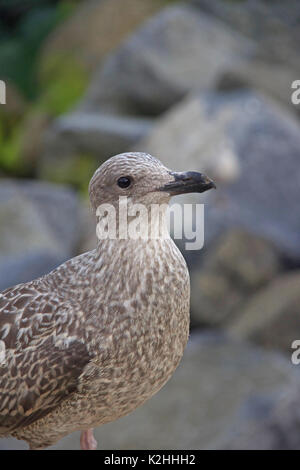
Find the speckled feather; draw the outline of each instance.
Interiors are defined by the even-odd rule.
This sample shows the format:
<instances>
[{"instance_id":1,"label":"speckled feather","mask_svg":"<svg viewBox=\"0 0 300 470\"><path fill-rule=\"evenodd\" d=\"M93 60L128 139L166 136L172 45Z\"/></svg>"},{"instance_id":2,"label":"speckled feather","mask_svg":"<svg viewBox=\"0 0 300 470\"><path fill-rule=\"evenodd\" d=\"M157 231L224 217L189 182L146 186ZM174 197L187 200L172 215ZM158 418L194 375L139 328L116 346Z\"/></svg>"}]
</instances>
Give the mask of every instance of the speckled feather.
<instances>
[{"instance_id":1,"label":"speckled feather","mask_svg":"<svg viewBox=\"0 0 300 470\"><path fill-rule=\"evenodd\" d=\"M47 447L71 432L95 427L125 415L143 403L161 388L171 376L180 361L188 338L189 322L189 276L185 261L171 238L167 237L144 240L100 240L96 249L68 261L50 273L36 280L10 288L0 294L0 345L5 345L5 360L0 361L0 437L8 435L27 441L31 448L36 449ZM164 202L154 186L170 177L167 169L152 157L144 154L124 154L108 160L95 174L90 185L90 194L93 210L102 202L113 202L120 194L112 186L116 178L129 173L142 182L129 197L139 202Z\"/></svg>"}]
</instances>

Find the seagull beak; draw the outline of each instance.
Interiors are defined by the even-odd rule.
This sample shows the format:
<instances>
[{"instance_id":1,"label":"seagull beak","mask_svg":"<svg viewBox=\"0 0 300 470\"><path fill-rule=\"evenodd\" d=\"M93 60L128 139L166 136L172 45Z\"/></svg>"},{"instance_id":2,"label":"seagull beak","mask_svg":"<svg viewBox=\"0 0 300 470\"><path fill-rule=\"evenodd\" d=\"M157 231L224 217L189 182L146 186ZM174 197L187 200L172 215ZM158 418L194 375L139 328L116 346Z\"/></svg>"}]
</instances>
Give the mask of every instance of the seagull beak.
<instances>
[{"instance_id":1,"label":"seagull beak","mask_svg":"<svg viewBox=\"0 0 300 470\"><path fill-rule=\"evenodd\" d=\"M197 172L190 171L180 173L174 172L170 172L170 174L173 178L173 180L159 188L160 191L168 192L172 196L187 193L191 193L195 192L200 193L204 192L212 188L217 188L214 182L204 174Z\"/></svg>"}]
</instances>

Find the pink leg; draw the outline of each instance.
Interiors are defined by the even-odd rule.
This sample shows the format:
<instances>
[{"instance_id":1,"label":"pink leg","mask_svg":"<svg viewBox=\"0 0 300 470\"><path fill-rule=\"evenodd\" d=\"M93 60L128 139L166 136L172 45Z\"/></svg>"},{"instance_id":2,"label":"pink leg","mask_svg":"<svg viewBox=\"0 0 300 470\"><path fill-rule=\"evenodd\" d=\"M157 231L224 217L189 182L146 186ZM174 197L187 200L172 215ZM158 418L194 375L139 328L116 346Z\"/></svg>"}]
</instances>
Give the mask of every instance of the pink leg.
<instances>
[{"instance_id":1,"label":"pink leg","mask_svg":"<svg viewBox=\"0 0 300 470\"><path fill-rule=\"evenodd\" d=\"M96 450L97 446L97 442L93 434L93 428L81 432L80 442L81 448L83 450Z\"/></svg>"}]
</instances>

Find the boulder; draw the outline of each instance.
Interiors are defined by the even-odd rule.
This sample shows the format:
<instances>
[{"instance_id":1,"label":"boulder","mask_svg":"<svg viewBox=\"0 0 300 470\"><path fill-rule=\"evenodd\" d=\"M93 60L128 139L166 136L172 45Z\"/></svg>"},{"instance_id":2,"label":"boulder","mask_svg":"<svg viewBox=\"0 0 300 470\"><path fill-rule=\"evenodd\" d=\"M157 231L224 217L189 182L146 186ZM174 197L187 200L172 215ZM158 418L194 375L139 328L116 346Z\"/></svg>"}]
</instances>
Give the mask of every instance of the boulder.
<instances>
[{"instance_id":1,"label":"boulder","mask_svg":"<svg viewBox=\"0 0 300 470\"><path fill-rule=\"evenodd\" d=\"M300 219L294 215L299 212L298 203L300 196L300 168L299 163L300 131L298 121L285 110L263 95L245 90L236 92L219 92L192 94L158 120L149 136L133 147L151 153L159 158L169 167L175 170L201 170L216 180L217 190L208 192L203 195L181 196L177 198L177 202L186 203L191 201L205 204L205 249L219 235L229 227L237 227L270 241L282 255L300 263Z\"/></svg>"},{"instance_id":2,"label":"boulder","mask_svg":"<svg viewBox=\"0 0 300 470\"><path fill-rule=\"evenodd\" d=\"M68 259L68 257L53 253L49 253L37 250L34 252L8 256L4 255L0 255L0 292L11 286L21 283L25 283L37 278L51 271Z\"/></svg>"},{"instance_id":3,"label":"boulder","mask_svg":"<svg viewBox=\"0 0 300 470\"><path fill-rule=\"evenodd\" d=\"M262 450L266 449L281 450L290 450L299 449L298 428L299 430L300 415L297 405L299 397L299 391L297 386L288 388L280 393L276 392L268 396L273 403L278 402L275 410L267 416L260 420L252 416L255 412L255 416L261 409L270 408L267 400L262 396L254 406L250 403L244 407L244 414L248 417L248 421L241 426L236 426L234 430L232 440L223 447L227 450L241 450L245 449L254 450Z\"/></svg>"},{"instance_id":4,"label":"boulder","mask_svg":"<svg viewBox=\"0 0 300 470\"><path fill-rule=\"evenodd\" d=\"M260 90L279 100L293 112L300 112L300 105L291 104L291 83L298 78L300 73L299 44L300 37L298 25L300 14L299 2L295 0L284 2L277 0L270 2L266 0L250 0L242 2L229 2L225 0L192 0L192 5L198 8L200 13L209 14L211 18L220 20L228 27L250 39L256 44L256 50L255 59L230 68L226 77L222 77L222 86L238 87L244 84Z\"/></svg>"},{"instance_id":5,"label":"boulder","mask_svg":"<svg viewBox=\"0 0 300 470\"><path fill-rule=\"evenodd\" d=\"M75 112L56 119L46 132L43 144L43 150L42 155L38 164L38 173L44 178L50 180L56 180L56 174L61 178L65 175L68 183L68 176L64 173L70 173L70 167L74 166L74 162L78 156L89 156L94 162L95 169L107 158L116 154L124 152L142 138L147 135L152 127L152 120L144 118L122 117L115 116L98 113Z\"/></svg>"},{"instance_id":6,"label":"boulder","mask_svg":"<svg viewBox=\"0 0 300 470\"><path fill-rule=\"evenodd\" d=\"M293 351L292 344L295 340L299 340L300 345L300 317L299 313L300 295L300 271L293 271L293 272L279 276L268 285L261 289L248 300L238 314L232 319L227 327L230 334L237 338L252 341L266 348L281 350L290 357Z\"/></svg>"},{"instance_id":7,"label":"boulder","mask_svg":"<svg viewBox=\"0 0 300 470\"><path fill-rule=\"evenodd\" d=\"M191 308L192 320L194 324L200 324L213 325L226 323L233 317L240 314L240 310L244 311L244 304L257 290L266 284L277 275L280 265L278 254L272 245L263 239L238 229L232 229L219 237L210 249L204 251L202 264L191 271Z\"/></svg>"},{"instance_id":8,"label":"boulder","mask_svg":"<svg viewBox=\"0 0 300 470\"><path fill-rule=\"evenodd\" d=\"M166 0L89 0L84 2L80 2L66 21L62 22L47 38L41 49L37 66L38 83L40 91L38 101L38 107L51 116L57 116L68 112L75 107L87 88L90 77L108 53L120 44L129 33L133 31L146 18L165 5Z\"/></svg>"},{"instance_id":9,"label":"boulder","mask_svg":"<svg viewBox=\"0 0 300 470\"><path fill-rule=\"evenodd\" d=\"M300 448L299 443L300 422L298 400L300 385L299 366L293 366L289 360L278 354L263 351L259 348L228 339L214 332L208 333L203 332L192 337L177 371L163 389L144 405L127 416L98 428L95 433L99 443L99 448L108 450L119 449L196 449L257 448L261 449ZM79 449L79 431L65 438L50 449ZM1 449L15 449L26 448L26 444L12 439L1 439L0 444Z\"/></svg>"},{"instance_id":10,"label":"boulder","mask_svg":"<svg viewBox=\"0 0 300 470\"><path fill-rule=\"evenodd\" d=\"M280 0L251 0L235 3L224 0L191 0L191 4L202 12L209 14L214 18L219 19L227 25L254 41L258 44L257 55L262 58L269 59L276 63L287 64L298 68L300 64L298 49L299 45L300 35L298 25L300 18L300 6L298 0L291 0L287 3Z\"/></svg>"},{"instance_id":11,"label":"boulder","mask_svg":"<svg viewBox=\"0 0 300 470\"><path fill-rule=\"evenodd\" d=\"M168 7L147 21L118 48L108 56L95 75L87 92L80 105L81 109L98 111L103 109L120 113L141 113L149 115L156 115L166 110L186 94L190 89L212 89L225 71L233 65L248 59L253 53L253 44L218 21L198 12L190 6L178 5Z\"/></svg>"},{"instance_id":12,"label":"boulder","mask_svg":"<svg viewBox=\"0 0 300 470\"><path fill-rule=\"evenodd\" d=\"M291 68L291 67L265 60L257 59L241 64L236 67L234 66L229 70L223 74L217 86L218 89L223 90L242 88L251 88L264 93L269 96L280 102L292 113L298 113L300 110L300 105L294 104L291 98L293 90L291 86L295 79L300 74Z\"/></svg>"},{"instance_id":13,"label":"boulder","mask_svg":"<svg viewBox=\"0 0 300 470\"><path fill-rule=\"evenodd\" d=\"M0 187L0 256L1 260L0 279L0 288L3 289L11 285L30 280L48 272L53 268L73 255L76 251L80 235L79 220L79 207L78 200L74 192L69 189L50 184L32 181L2 180Z\"/></svg>"}]
</instances>

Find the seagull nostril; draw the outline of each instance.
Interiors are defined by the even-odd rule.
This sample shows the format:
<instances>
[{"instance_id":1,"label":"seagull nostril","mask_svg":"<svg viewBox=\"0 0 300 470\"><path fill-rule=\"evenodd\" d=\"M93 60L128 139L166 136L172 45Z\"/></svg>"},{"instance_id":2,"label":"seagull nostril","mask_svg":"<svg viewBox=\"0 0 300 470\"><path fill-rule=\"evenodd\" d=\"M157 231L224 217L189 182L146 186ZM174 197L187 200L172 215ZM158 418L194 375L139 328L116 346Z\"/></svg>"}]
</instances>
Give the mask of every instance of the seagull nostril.
<instances>
[{"instance_id":1,"label":"seagull nostril","mask_svg":"<svg viewBox=\"0 0 300 470\"><path fill-rule=\"evenodd\" d=\"M192 178L188 176L183 176L182 179L182 181L192 181Z\"/></svg>"},{"instance_id":2,"label":"seagull nostril","mask_svg":"<svg viewBox=\"0 0 300 470\"><path fill-rule=\"evenodd\" d=\"M193 178L192 177L190 173L191 172L176 173L178 172L170 172L170 173L175 179L175 181L192 181Z\"/></svg>"}]
</instances>

